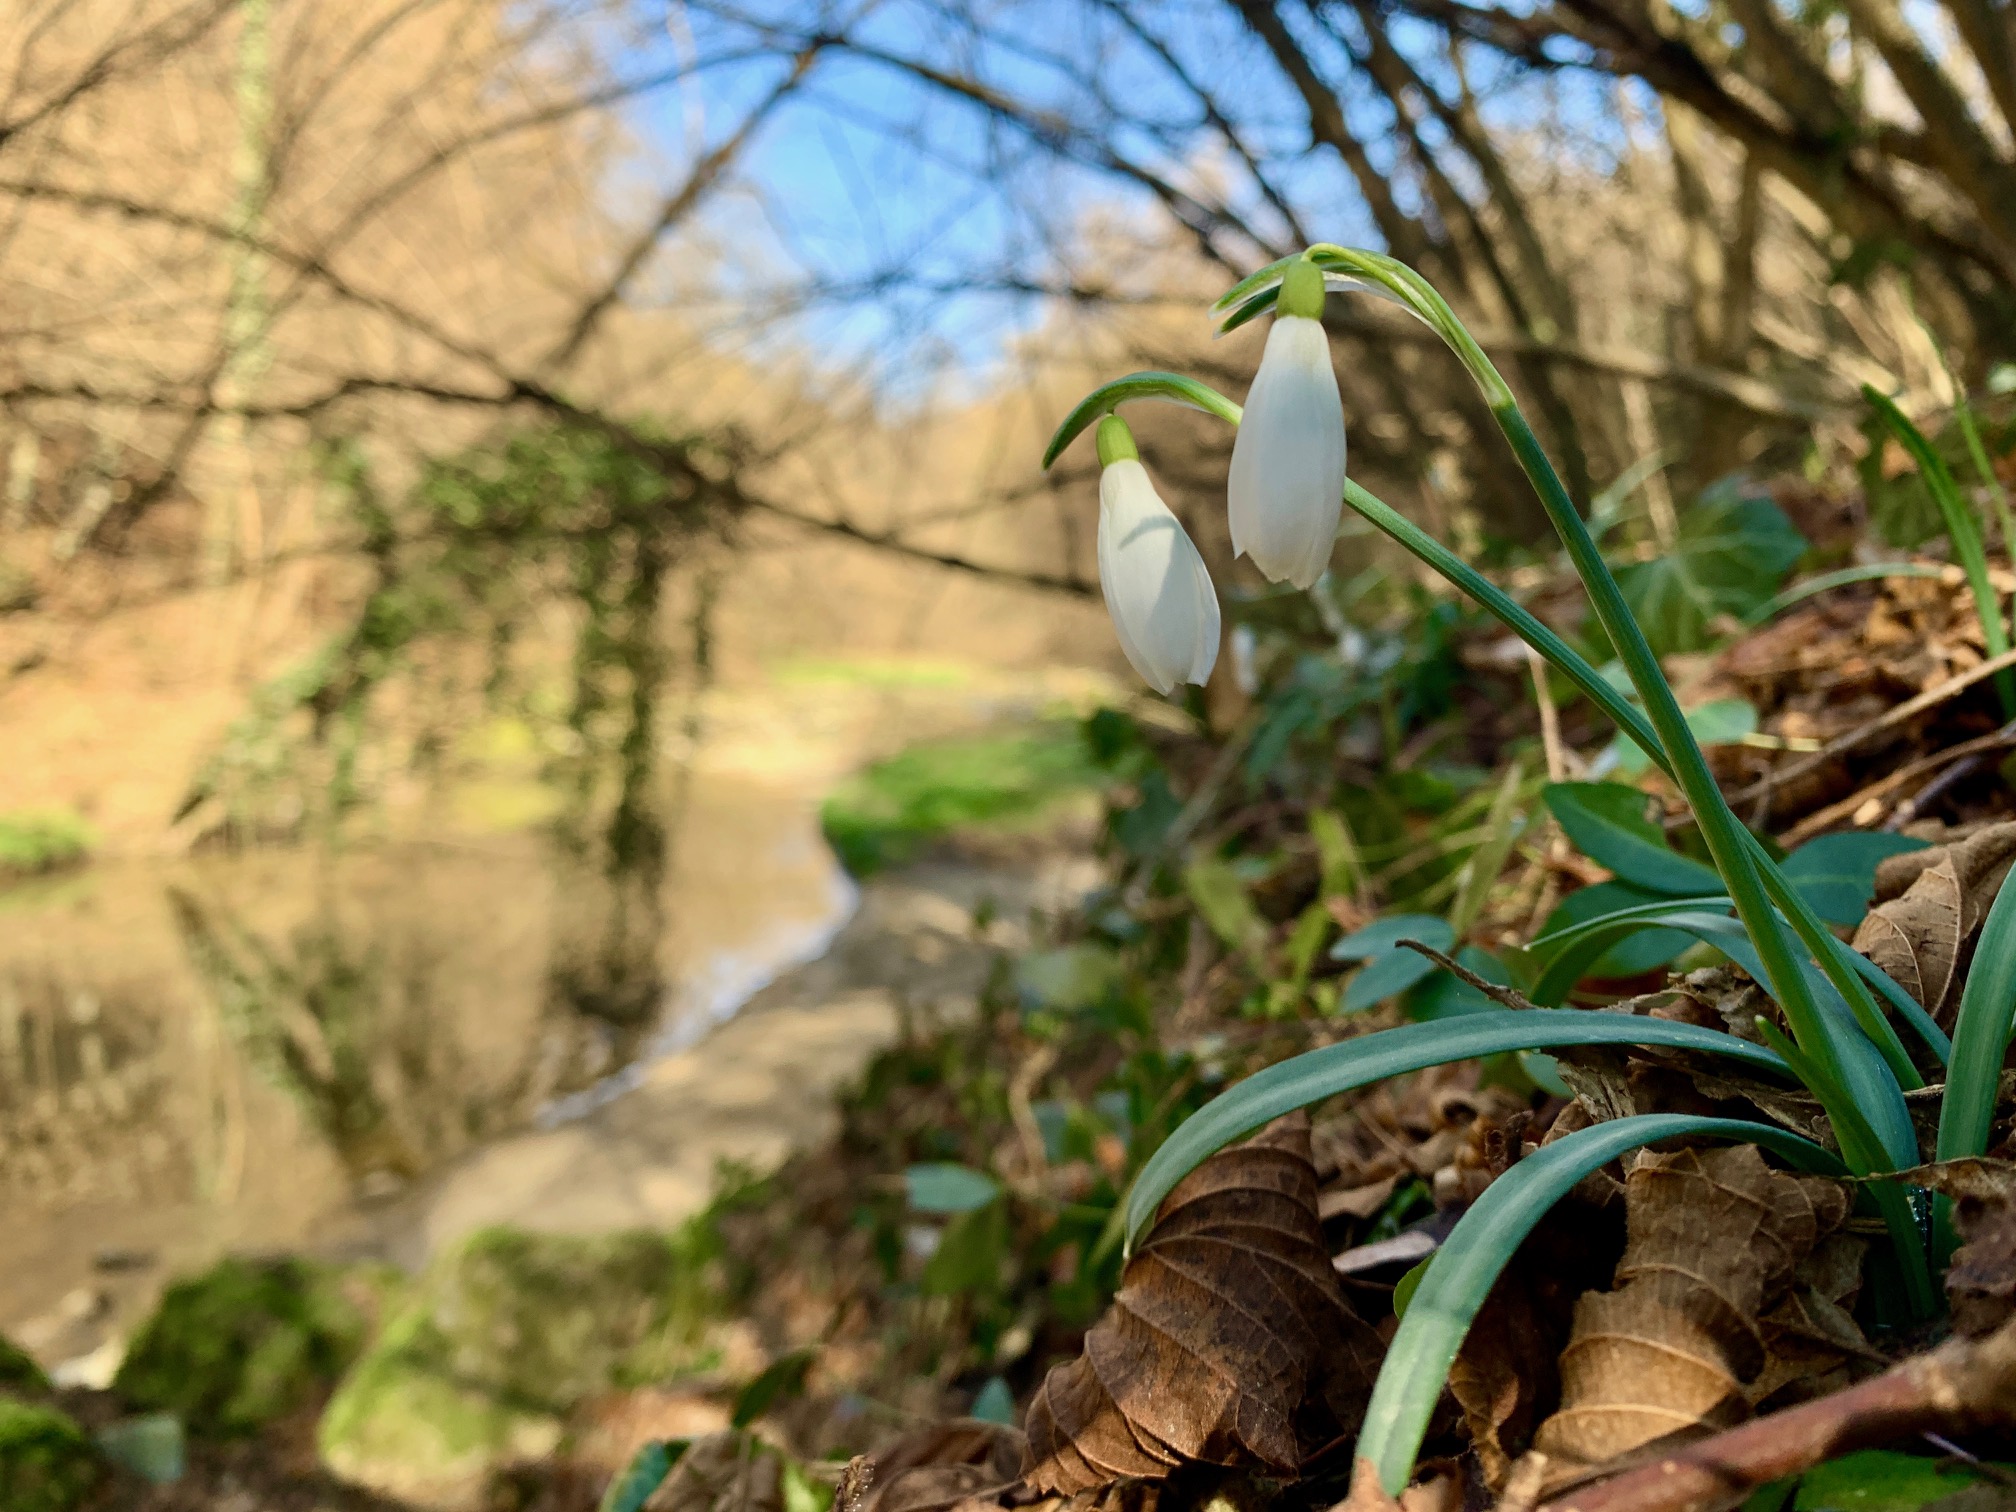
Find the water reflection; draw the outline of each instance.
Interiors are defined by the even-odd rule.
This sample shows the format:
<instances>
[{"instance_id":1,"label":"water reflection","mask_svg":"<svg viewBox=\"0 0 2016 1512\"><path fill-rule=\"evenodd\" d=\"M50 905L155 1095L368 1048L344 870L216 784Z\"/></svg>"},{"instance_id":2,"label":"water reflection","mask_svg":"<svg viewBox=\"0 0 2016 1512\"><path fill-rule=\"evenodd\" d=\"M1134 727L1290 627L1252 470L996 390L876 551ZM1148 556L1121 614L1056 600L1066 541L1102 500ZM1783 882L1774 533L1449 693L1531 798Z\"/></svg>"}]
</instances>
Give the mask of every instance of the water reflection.
<instances>
[{"instance_id":1,"label":"water reflection","mask_svg":"<svg viewBox=\"0 0 2016 1512\"><path fill-rule=\"evenodd\" d=\"M127 1272L136 1298L163 1272L204 1263L218 1252L338 1240L361 1210L491 1136L608 1096L637 1057L694 1037L776 969L816 951L850 905L850 893L820 842L807 795L709 776L691 792L667 877L647 898L629 895L530 835L380 845L346 852L258 851L155 864L126 863L0 893L0 1204L0 1328L34 1327L82 1283L109 1290L116 1311Z\"/></svg>"}]
</instances>

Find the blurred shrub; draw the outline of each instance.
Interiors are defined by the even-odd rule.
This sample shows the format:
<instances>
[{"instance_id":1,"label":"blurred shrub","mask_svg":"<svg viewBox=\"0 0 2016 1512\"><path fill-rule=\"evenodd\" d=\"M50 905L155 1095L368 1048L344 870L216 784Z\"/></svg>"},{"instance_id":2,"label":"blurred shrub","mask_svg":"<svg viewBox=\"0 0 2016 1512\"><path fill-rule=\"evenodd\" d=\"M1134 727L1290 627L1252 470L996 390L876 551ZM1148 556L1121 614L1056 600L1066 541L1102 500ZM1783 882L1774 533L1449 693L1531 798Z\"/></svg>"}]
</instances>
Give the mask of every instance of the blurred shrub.
<instances>
[{"instance_id":1,"label":"blurred shrub","mask_svg":"<svg viewBox=\"0 0 2016 1512\"><path fill-rule=\"evenodd\" d=\"M30 876L79 863L88 855L95 838L88 824L71 810L53 809L0 813L0 881L11 875Z\"/></svg>"},{"instance_id":2,"label":"blurred shrub","mask_svg":"<svg viewBox=\"0 0 2016 1512\"><path fill-rule=\"evenodd\" d=\"M966 826L1001 824L1035 816L1066 795L1092 786L1100 777L1076 725L1057 722L1026 731L920 744L873 765L838 788L822 806L822 825L827 839L850 872L862 876L913 860L930 840Z\"/></svg>"}]
</instances>

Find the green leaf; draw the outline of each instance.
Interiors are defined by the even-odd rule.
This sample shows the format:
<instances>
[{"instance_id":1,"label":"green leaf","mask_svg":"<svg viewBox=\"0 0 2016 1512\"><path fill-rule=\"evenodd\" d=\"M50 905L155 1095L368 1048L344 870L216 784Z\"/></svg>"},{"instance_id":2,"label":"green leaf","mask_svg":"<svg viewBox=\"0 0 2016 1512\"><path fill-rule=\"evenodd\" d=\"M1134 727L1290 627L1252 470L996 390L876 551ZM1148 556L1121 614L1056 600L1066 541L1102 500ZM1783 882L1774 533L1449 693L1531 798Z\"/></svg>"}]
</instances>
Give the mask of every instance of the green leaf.
<instances>
[{"instance_id":1,"label":"green leaf","mask_svg":"<svg viewBox=\"0 0 2016 1512\"><path fill-rule=\"evenodd\" d=\"M1075 944L1026 954L1015 961L1014 978L1017 995L1026 1008L1071 1013L1089 1009L1104 1001L1123 976L1121 961L1114 952L1096 943L1084 941Z\"/></svg>"},{"instance_id":2,"label":"green leaf","mask_svg":"<svg viewBox=\"0 0 2016 1512\"><path fill-rule=\"evenodd\" d=\"M1847 1174L1839 1159L1819 1145L1768 1124L1687 1115L1645 1115L1611 1121L1572 1133L1524 1158L1485 1189L1430 1260L1389 1348L1368 1407L1355 1456L1371 1460L1387 1493L1396 1495L1407 1486L1428 1423L1465 1334L1506 1263L1547 1210L1588 1174L1633 1149L1670 1138L1711 1137L1759 1144L1803 1170L1832 1175Z\"/></svg>"},{"instance_id":3,"label":"green leaf","mask_svg":"<svg viewBox=\"0 0 2016 1512\"><path fill-rule=\"evenodd\" d=\"M1351 978L1340 1001L1341 1012L1361 1012L1411 989L1438 970L1436 964L1429 958L1411 950L1395 949L1368 962Z\"/></svg>"},{"instance_id":4,"label":"green leaf","mask_svg":"<svg viewBox=\"0 0 2016 1512\"><path fill-rule=\"evenodd\" d=\"M1623 566L1614 574L1629 606L1655 651L1662 655L1702 650L1712 644L1714 619L1725 614L1740 620L1776 594L1785 575L1806 551L1809 544L1774 502L1723 483L1705 493L1681 517L1679 539L1650 560Z\"/></svg>"},{"instance_id":5,"label":"green leaf","mask_svg":"<svg viewBox=\"0 0 2016 1512\"><path fill-rule=\"evenodd\" d=\"M920 1275L920 1287L927 1296L989 1296L999 1288L1002 1265L1010 1240L1007 1204L997 1201L955 1216L946 1226L936 1249Z\"/></svg>"},{"instance_id":6,"label":"green leaf","mask_svg":"<svg viewBox=\"0 0 2016 1512\"><path fill-rule=\"evenodd\" d=\"M1877 864L1889 856L1924 848L1928 842L1897 834L1878 832L1845 832L1820 836L1793 851L1781 864L1781 870L1821 917L1831 923L1850 926L1861 923L1872 897Z\"/></svg>"},{"instance_id":7,"label":"green leaf","mask_svg":"<svg viewBox=\"0 0 2016 1512\"><path fill-rule=\"evenodd\" d=\"M1698 744L1704 747L1739 743L1759 728L1756 708L1746 700L1732 698L1711 701L1686 711L1685 720ZM1616 772L1634 780L1652 768L1651 758L1620 733L1609 749Z\"/></svg>"},{"instance_id":8,"label":"green leaf","mask_svg":"<svg viewBox=\"0 0 2016 1512\"><path fill-rule=\"evenodd\" d=\"M1984 922L1955 1018L1951 1056L1936 1146L1939 1161L1979 1156L1987 1151L2002 1069L2011 1040L2012 1013L2016 1013L2016 868L2002 883ZM1942 1220L1941 1248L1951 1243L1947 1224ZM1948 1210L1943 1198L1936 1208L1942 1215Z\"/></svg>"},{"instance_id":9,"label":"green leaf","mask_svg":"<svg viewBox=\"0 0 2016 1512\"><path fill-rule=\"evenodd\" d=\"M1197 379L1181 374L1152 370L1133 373L1100 386L1079 403L1058 428L1045 451L1041 465L1047 470L1072 440L1121 403L1142 399L1155 399L1181 404L1238 425L1242 408Z\"/></svg>"},{"instance_id":10,"label":"green leaf","mask_svg":"<svg viewBox=\"0 0 2016 1512\"><path fill-rule=\"evenodd\" d=\"M731 1407L731 1426L743 1430L759 1419L778 1401L792 1399L802 1395L809 1370L818 1353L815 1348L802 1348L788 1353L775 1360L738 1392Z\"/></svg>"},{"instance_id":11,"label":"green leaf","mask_svg":"<svg viewBox=\"0 0 2016 1512\"><path fill-rule=\"evenodd\" d=\"M1344 961L1358 960L1366 962L1351 979L1340 1003L1344 1012L1361 1011L1412 988L1438 970L1434 962L1418 952L1401 947L1399 941L1412 939L1445 953L1454 943L1454 929L1443 919L1422 913L1387 916L1338 940L1329 951L1333 959Z\"/></svg>"},{"instance_id":12,"label":"green leaf","mask_svg":"<svg viewBox=\"0 0 2016 1512\"><path fill-rule=\"evenodd\" d=\"M1185 889L1203 919L1224 944L1256 961L1263 958L1269 930L1249 898L1244 881L1230 865L1215 859L1198 859L1184 870Z\"/></svg>"},{"instance_id":13,"label":"green leaf","mask_svg":"<svg viewBox=\"0 0 2016 1512\"><path fill-rule=\"evenodd\" d=\"M905 1173L906 1196L910 1207L917 1212L936 1214L959 1214L976 1210L995 1200L1002 1190L993 1177L970 1167L955 1163L921 1163L909 1167Z\"/></svg>"},{"instance_id":14,"label":"green leaf","mask_svg":"<svg viewBox=\"0 0 2016 1512\"><path fill-rule=\"evenodd\" d=\"M1612 881L1581 888L1567 895L1546 920L1541 934L1528 947L1537 960L1548 961L1568 939L1554 940L1576 926L1589 925L1613 917L1622 917L1630 908L1671 907L1672 901L1620 882ZM1674 930L1649 926L1619 938L1584 970L1584 975L1601 979L1633 977L1667 964L1693 943L1692 937Z\"/></svg>"},{"instance_id":15,"label":"green leaf","mask_svg":"<svg viewBox=\"0 0 2016 1512\"><path fill-rule=\"evenodd\" d=\"M1980 526L1945 462L1925 436L1886 395L1865 383L1862 390L1865 399L1912 456L1943 518L1954 555L1966 573L1989 657L2003 655L2010 647L2000 602L1989 578ZM2016 676L2006 669L1995 678L2005 717L2016 716Z\"/></svg>"},{"instance_id":16,"label":"green leaf","mask_svg":"<svg viewBox=\"0 0 2016 1512\"><path fill-rule=\"evenodd\" d=\"M977 1395L969 1413L970 1417L983 1421L1015 1427L1017 1420L1013 1395L1004 1378L996 1374L988 1380Z\"/></svg>"},{"instance_id":17,"label":"green leaf","mask_svg":"<svg viewBox=\"0 0 2016 1512\"><path fill-rule=\"evenodd\" d=\"M1408 1016L1420 1023L1477 1013L1505 1011L1503 1005L1467 982L1439 968L1410 995L1407 1005ZM1482 979L1498 986L1509 986L1512 980L1503 963L1489 953L1475 946L1464 946L1455 956L1456 960Z\"/></svg>"},{"instance_id":18,"label":"green leaf","mask_svg":"<svg viewBox=\"0 0 2016 1512\"><path fill-rule=\"evenodd\" d=\"M173 1413L161 1412L120 1419L98 1429L92 1437L103 1457L155 1485L170 1485L180 1480L186 1469L186 1445L182 1421Z\"/></svg>"},{"instance_id":19,"label":"green leaf","mask_svg":"<svg viewBox=\"0 0 2016 1512\"><path fill-rule=\"evenodd\" d=\"M1396 1284L1392 1296L1392 1307L1396 1319L1404 1319L1408 1308L1432 1259L1432 1255L1407 1271Z\"/></svg>"},{"instance_id":20,"label":"green leaf","mask_svg":"<svg viewBox=\"0 0 2016 1512\"><path fill-rule=\"evenodd\" d=\"M1786 1064L1773 1051L1727 1034L1684 1023L1573 1010L1537 1009L1529 1011L1481 1014L1384 1030L1295 1056L1259 1071L1220 1094L1177 1128L1146 1163L1129 1192L1125 1206L1125 1237L1131 1246L1176 1184L1210 1155L1284 1114L1341 1093L1434 1065L1516 1051L1576 1045L1639 1045L1668 1047L1724 1056L1771 1075L1787 1076Z\"/></svg>"},{"instance_id":21,"label":"green leaf","mask_svg":"<svg viewBox=\"0 0 2016 1512\"><path fill-rule=\"evenodd\" d=\"M1365 960L1388 954L1398 947L1399 941L1411 939L1445 952L1454 942L1454 931L1446 921L1434 915L1420 914L1399 914L1383 917L1343 937L1331 946L1330 956L1339 961ZM1408 952L1416 959L1424 959L1412 952Z\"/></svg>"},{"instance_id":22,"label":"green leaf","mask_svg":"<svg viewBox=\"0 0 2016 1512\"><path fill-rule=\"evenodd\" d=\"M1615 873L1619 879L1664 896L1694 896L1724 892L1722 880L1712 867L1670 850L1662 829L1647 817L1650 796L1632 787L1611 783L1554 783L1542 789L1542 798L1564 831L1583 853Z\"/></svg>"},{"instance_id":23,"label":"green leaf","mask_svg":"<svg viewBox=\"0 0 2016 1512\"><path fill-rule=\"evenodd\" d=\"M598 1512L639 1512L668 1476L688 1447L690 1440L684 1438L665 1441L650 1440L638 1450L625 1470L610 1484L598 1506Z\"/></svg>"},{"instance_id":24,"label":"green leaf","mask_svg":"<svg viewBox=\"0 0 2016 1512\"><path fill-rule=\"evenodd\" d=\"M1911 1512L1980 1483L1981 1478L1965 1468L1930 1458L1884 1450L1869 1450L1846 1455L1813 1468L1801 1478L1793 1506L1796 1512Z\"/></svg>"}]
</instances>

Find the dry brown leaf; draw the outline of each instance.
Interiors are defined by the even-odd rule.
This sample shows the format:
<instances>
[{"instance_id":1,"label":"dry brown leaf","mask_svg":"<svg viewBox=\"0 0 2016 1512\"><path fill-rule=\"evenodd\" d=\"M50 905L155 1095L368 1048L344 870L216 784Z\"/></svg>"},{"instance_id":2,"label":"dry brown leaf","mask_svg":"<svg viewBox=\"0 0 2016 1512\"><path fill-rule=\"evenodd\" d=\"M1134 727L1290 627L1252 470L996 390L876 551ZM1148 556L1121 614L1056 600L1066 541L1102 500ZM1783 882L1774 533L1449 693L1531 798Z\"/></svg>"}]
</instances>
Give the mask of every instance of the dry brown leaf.
<instances>
[{"instance_id":1,"label":"dry brown leaf","mask_svg":"<svg viewBox=\"0 0 2016 1512\"><path fill-rule=\"evenodd\" d=\"M872 1456L849 1463L847 1495L835 1499L844 1512L940 1512L966 1504L983 1504L1016 1481L1025 1446L1022 1434L1014 1428L974 1419L956 1419L913 1430Z\"/></svg>"},{"instance_id":2,"label":"dry brown leaf","mask_svg":"<svg viewBox=\"0 0 2016 1512\"><path fill-rule=\"evenodd\" d=\"M1752 1145L1642 1157L1626 1179L1627 1248L1616 1269L1614 1291L1587 1294L1577 1303L1571 1341L1561 1357L1562 1406L1537 1432L1534 1448L1549 1457L1548 1482L1554 1486L1655 1440L1694 1436L1734 1423L1750 1413L1748 1384L1763 1378L1769 1358L1763 1314L1786 1294L1798 1267L1847 1214L1847 1199L1836 1184L1772 1171Z\"/></svg>"},{"instance_id":3,"label":"dry brown leaf","mask_svg":"<svg viewBox=\"0 0 2016 1512\"><path fill-rule=\"evenodd\" d=\"M1890 857L1879 865L1876 876L1876 905L1857 929L1852 946L1888 973L1942 1024L1950 1023L1975 937L2000 885L2016 858L2016 820L1985 827L1960 842Z\"/></svg>"},{"instance_id":4,"label":"dry brown leaf","mask_svg":"<svg viewBox=\"0 0 2016 1512\"><path fill-rule=\"evenodd\" d=\"M2016 1312L2016 1162L1980 1157L1936 1163L1899 1173L1902 1180L1940 1192L1954 1201L1954 1226L1963 1242L1954 1255L1944 1281L1955 1332L1964 1337L1982 1337L1996 1330Z\"/></svg>"},{"instance_id":5,"label":"dry brown leaf","mask_svg":"<svg viewBox=\"0 0 2016 1512\"><path fill-rule=\"evenodd\" d=\"M1505 1492L1514 1457L1527 1448L1542 1417L1559 1400L1560 1382L1557 1360L1569 1337L1576 1301L1583 1293L1608 1283L1623 1247L1623 1228L1613 1202L1572 1197L1548 1212L1502 1273L1467 1336L1450 1373L1450 1390L1461 1409L1482 1480L1491 1490Z\"/></svg>"},{"instance_id":6,"label":"dry brown leaf","mask_svg":"<svg viewBox=\"0 0 2016 1512\"><path fill-rule=\"evenodd\" d=\"M1025 1487L1040 1493L1068 1495L1128 1477L1159 1478L1185 1462L1252 1466L1293 1473L1307 1454L1354 1430L1382 1350L1376 1334L1348 1309L1320 1233L1307 1116L1296 1113L1205 1162L1165 1199L1109 1310L1087 1333L1082 1357L1050 1371L1028 1409Z\"/></svg>"}]
</instances>

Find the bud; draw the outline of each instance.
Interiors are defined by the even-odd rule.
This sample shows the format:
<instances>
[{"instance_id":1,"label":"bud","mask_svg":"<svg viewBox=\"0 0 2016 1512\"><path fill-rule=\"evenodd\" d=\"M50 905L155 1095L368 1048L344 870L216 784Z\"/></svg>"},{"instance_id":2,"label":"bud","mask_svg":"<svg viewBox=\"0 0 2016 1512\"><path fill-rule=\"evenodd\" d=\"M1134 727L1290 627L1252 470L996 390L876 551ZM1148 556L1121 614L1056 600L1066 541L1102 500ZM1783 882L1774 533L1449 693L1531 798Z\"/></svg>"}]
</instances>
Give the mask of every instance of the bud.
<instances>
[{"instance_id":1,"label":"bud","mask_svg":"<svg viewBox=\"0 0 2016 1512\"><path fill-rule=\"evenodd\" d=\"M1287 269L1262 361L1247 399L1230 466L1228 497L1231 539L1236 553L1247 555L1270 581L1286 581L1306 591L1327 567L1341 517L1346 451L1342 405L1321 317L1324 299L1323 273L1305 259Z\"/></svg>"},{"instance_id":2,"label":"bud","mask_svg":"<svg viewBox=\"0 0 2016 1512\"><path fill-rule=\"evenodd\" d=\"M1102 463L1098 555L1102 591L1120 643L1132 667L1157 691L1166 695L1183 682L1202 684L1208 680L1219 649L1220 613L1215 591L1199 551L1155 489L1138 456L1131 432L1117 416L1108 415L1098 425L1097 448Z\"/></svg>"}]
</instances>

